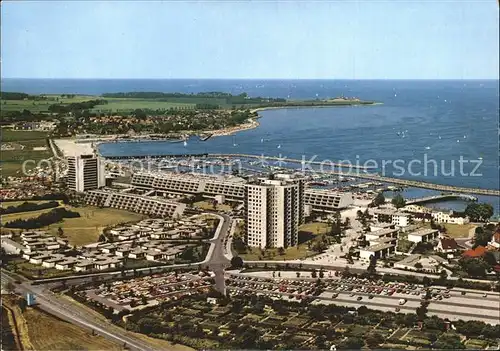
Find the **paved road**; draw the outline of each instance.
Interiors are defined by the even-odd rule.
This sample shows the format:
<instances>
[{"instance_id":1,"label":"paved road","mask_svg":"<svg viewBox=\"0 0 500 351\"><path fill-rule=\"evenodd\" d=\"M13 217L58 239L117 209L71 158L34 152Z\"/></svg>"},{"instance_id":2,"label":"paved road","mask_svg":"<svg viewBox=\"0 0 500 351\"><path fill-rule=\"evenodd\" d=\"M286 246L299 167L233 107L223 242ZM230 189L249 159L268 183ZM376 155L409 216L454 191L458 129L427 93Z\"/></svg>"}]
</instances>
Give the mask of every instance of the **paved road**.
<instances>
[{"instance_id":1,"label":"paved road","mask_svg":"<svg viewBox=\"0 0 500 351\"><path fill-rule=\"evenodd\" d=\"M62 299L56 295L47 290L42 286L33 286L26 282L20 284L16 284L16 292L22 294L31 293L35 294L38 307L43 310L61 319L85 328L92 329L97 333L111 340L120 344L126 344L131 350L150 351L155 350L155 347L140 339L132 336L124 330L109 323L102 321L78 306ZM10 276L6 272L2 272L2 282L6 281L10 281L14 283L15 279Z\"/></svg>"},{"instance_id":2,"label":"paved road","mask_svg":"<svg viewBox=\"0 0 500 351\"><path fill-rule=\"evenodd\" d=\"M19 285L14 282L18 279L9 272L2 270L1 279L2 287L9 281L16 285L16 292L24 295L29 292L35 294L38 306L43 310L64 320L82 327L92 329L98 334L118 343L125 344L132 350L150 351L155 350L155 347L120 328L97 318L82 307L65 300L54 294L48 289L52 285L57 284L62 280L78 284L85 283L97 278L111 279L122 273L120 272L111 272L91 274L51 279L37 281L35 286L29 281L24 279ZM229 230L231 222L231 218L227 215L217 215L220 219L215 235L210 241L211 245L208 254L204 261L191 264L186 264L152 267L153 272L166 268L170 269L195 267L199 265L206 265L216 273L216 285L225 288L224 280L223 269L229 265L229 261L224 255L224 242ZM136 271L144 271L149 272L150 268L136 269ZM132 275L135 270L129 270L125 272ZM223 278L218 280L217 275Z\"/></svg>"}]
</instances>

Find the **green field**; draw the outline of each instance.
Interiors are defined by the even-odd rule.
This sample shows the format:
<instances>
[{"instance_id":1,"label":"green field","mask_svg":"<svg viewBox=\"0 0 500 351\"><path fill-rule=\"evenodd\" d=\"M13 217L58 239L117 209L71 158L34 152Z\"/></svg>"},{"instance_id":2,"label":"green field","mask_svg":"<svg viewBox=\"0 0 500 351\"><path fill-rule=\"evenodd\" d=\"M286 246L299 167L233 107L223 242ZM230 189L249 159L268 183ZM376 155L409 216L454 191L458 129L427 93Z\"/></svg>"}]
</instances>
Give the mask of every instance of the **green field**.
<instances>
[{"instance_id":1,"label":"green field","mask_svg":"<svg viewBox=\"0 0 500 351\"><path fill-rule=\"evenodd\" d=\"M2 142L6 142L29 141L40 140L44 141L48 136L48 132L36 131L19 131L2 128L0 137Z\"/></svg>"},{"instance_id":2,"label":"green field","mask_svg":"<svg viewBox=\"0 0 500 351\"><path fill-rule=\"evenodd\" d=\"M33 113L48 112L48 108L50 105L59 103L64 104L76 103L96 99L100 97L94 96L77 95L73 98L61 97L61 95L46 95L47 97L55 99L53 100L42 100L38 101L28 100L1 100L1 111L21 111L25 109L30 111Z\"/></svg>"},{"instance_id":3,"label":"green field","mask_svg":"<svg viewBox=\"0 0 500 351\"><path fill-rule=\"evenodd\" d=\"M109 104L95 106L92 110L94 112L114 112L129 111L137 109L166 110L173 108L184 109L192 109L195 107L195 103L189 102L167 102L149 99L139 99L117 98L106 98Z\"/></svg>"}]
</instances>

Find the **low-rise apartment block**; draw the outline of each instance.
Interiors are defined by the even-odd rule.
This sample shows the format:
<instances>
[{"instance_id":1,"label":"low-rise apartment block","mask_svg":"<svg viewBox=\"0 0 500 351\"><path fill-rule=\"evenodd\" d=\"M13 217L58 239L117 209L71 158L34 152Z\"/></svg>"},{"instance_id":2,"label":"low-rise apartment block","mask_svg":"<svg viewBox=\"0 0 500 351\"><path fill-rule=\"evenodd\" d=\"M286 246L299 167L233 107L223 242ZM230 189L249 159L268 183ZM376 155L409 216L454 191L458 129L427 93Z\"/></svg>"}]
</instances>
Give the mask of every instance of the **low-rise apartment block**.
<instances>
[{"instance_id":1,"label":"low-rise apartment block","mask_svg":"<svg viewBox=\"0 0 500 351\"><path fill-rule=\"evenodd\" d=\"M387 209L375 209L373 212L374 220L379 222L386 223L391 223L397 226L403 227L407 226L411 224L411 219L412 217L410 213L408 213Z\"/></svg>"},{"instance_id":2,"label":"low-rise apartment block","mask_svg":"<svg viewBox=\"0 0 500 351\"><path fill-rule=\"evenodd\" d=\"M208 197L215 197L221 195L230 200L244 201L245 195L245 185L248 183L244 179L232 176L215 176L169 173L138 173L133 175L131 182L133 186L152 188L173 193L200 194L204 194ZM345 208L353 204L353 195L349 192L340 192L309 188L305 190L303 182L301 184L301 191L304 195L304 205L310 205L311 209L315 211L326 212L333 212L337 210ZM293 179L298 180L293 175L285 174L276 174L274 179L279 179L285 181Z\"/></svg>"},{"instance_id":3,"label":"low-rise apartment block","mask_svg":"<svg viewBox=\"0 0 500 351\"><path fill-rule=\"evenodd\" d=\"M101 207L111 207L154 216L167 217L181 216L186 208L186 204L176 202L163 199L163 198L143 196L134 194L122 193L114 191L94 190L92 191L88 191L85 196L85 202L90 205Z\"/></svg>"}]
</instances>

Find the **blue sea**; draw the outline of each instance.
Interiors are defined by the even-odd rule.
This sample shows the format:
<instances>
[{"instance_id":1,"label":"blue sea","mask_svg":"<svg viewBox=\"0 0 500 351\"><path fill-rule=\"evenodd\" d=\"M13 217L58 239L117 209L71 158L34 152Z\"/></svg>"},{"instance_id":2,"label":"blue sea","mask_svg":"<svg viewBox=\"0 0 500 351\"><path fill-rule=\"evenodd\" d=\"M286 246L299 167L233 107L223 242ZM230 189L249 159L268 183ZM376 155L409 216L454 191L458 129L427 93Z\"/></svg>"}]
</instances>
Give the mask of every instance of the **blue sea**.
<instances>
[{"instance_id":1,"label":"blue sea","mask_svg":"<svg viewBox=\"0 0 500 351\"><path fill-rule=\"evenodd\" d=\"M192 153L240 153L310 159L340 161L347 160L376 167L377 171L389 176L395 175L409 179L417 179L458 186L499 189L499 82L495 80L480 81L470 80L413 80L226 80L50 80L2 79L2 90L32 93L74 93L96 95L108 92L150 91L195 93L205 91L221 91L236 94L245 92L252 96L308 99L334 97L342 95L380 102L382 104L371 106L287 109L262 111L259 128L240 132L232 136L216 137L203 142L191 137L186 147L181 143L159 142L124 143L102 144L99 149L103 155L142 155ZM489 202L494 203L498 211L498 198L484 197Z\"/></svg>"}]
</instances>

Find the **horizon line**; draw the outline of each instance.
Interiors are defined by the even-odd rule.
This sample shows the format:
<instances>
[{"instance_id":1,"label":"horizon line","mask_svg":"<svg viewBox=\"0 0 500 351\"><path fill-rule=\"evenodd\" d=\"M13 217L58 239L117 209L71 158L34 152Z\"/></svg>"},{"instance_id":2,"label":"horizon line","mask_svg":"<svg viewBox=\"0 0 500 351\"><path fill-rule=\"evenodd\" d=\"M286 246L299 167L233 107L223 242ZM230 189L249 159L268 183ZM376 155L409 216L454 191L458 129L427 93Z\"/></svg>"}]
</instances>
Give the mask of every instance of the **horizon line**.
<instances>
[{"instance_id":1,"label":"horizon line","mask_svg":"<svg viewBox=\"0 0 500 351\"><path fill-rule=\"evenodd\" d=\"M0 77L1 80L11 79L24 80L241 80L283 80L325 80L332 81L336 80L341 81L457 81L500 80L500 77L496 78L278 78L204 78L126 78L122 77L118 78L80 77L35 77L37 78L29 77Z\"/></svg>"}]
</instances>

